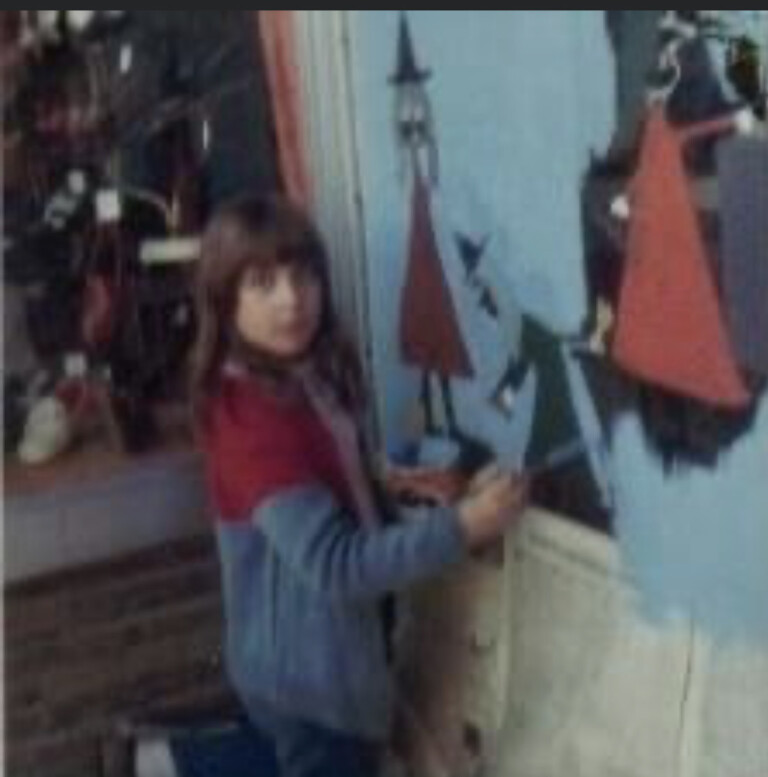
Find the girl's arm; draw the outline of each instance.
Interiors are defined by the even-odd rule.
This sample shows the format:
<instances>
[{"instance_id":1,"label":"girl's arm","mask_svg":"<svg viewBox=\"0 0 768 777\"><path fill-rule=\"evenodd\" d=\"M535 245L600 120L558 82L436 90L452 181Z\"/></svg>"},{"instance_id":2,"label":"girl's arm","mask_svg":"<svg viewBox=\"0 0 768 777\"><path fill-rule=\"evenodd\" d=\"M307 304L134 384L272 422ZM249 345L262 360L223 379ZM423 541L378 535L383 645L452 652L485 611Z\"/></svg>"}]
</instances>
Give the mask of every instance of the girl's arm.
<instances>
[{"instance_id":1,"label":"girl's arm","mask_svg":"<svg viewBox=\"0 0 768 777\"><path fill-rule=\"evenodd\" d=\"M328 489L320 485L304 485L284 490L263 503L255 512L253 518L283 562L315 590L340 598L376 598L387 592L401 589L418 580L432 575L466 555L467 544L456 509L448 507L430 508L418 519L370 530L360 525L355 517L346 513Z\"/></svg>"}]
</instances>

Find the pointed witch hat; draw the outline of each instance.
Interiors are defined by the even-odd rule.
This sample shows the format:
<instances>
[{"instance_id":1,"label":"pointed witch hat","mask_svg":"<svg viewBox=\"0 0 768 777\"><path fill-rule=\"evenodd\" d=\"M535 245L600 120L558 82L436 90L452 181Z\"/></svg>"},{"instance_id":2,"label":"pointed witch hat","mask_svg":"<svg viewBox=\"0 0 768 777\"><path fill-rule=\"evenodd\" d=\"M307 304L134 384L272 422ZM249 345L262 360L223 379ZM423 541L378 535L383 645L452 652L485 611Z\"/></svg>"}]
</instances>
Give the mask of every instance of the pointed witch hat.
<instances>
[{"instance_id":1,"label":"pointed witch hat","mask_svg":"<svg viewBox=\"0 0 768 777\"><path fill-rule=\"evenodd\" d=\"M399 24L397 58L395 71L390 77L390 82L397 86L409 84L419 84L427 80L431 74L430 69L423 69L418 67L407 18L405 12L401 12Z\"/></svg>"}]
</instances>

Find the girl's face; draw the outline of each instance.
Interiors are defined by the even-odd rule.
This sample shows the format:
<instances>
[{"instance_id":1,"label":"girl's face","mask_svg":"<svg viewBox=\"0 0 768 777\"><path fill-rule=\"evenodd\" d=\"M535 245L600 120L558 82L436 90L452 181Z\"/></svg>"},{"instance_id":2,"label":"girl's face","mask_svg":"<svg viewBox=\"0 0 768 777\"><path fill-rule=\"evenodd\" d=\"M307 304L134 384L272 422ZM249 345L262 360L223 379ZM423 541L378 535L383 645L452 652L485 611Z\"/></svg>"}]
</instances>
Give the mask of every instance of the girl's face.
<instances>
[{"instance_id":1,"label":"girl's face","mask_svg":"<svg viewBox=\"0 0 768 777\"><path fill-rule=\"evenodd\" d=\"M311 344L319 328L323 302L322 285L319 277L312 268L304 264L287 262L260 266L252 266L245 271L238 290L235 309L235 325L239 334L245 342L273 356L283 359L292 359L302 356Z\"/></svg>"}]
</instances>

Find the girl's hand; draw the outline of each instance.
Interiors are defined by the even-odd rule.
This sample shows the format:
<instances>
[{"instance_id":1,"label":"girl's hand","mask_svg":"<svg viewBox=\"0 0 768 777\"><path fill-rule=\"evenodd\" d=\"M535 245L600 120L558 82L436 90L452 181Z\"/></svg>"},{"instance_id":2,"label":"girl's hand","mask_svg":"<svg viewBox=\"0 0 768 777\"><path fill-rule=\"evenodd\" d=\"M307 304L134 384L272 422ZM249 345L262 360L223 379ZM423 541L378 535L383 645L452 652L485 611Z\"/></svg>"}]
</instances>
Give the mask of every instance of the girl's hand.
<instances>
[{"instance_id":1,"label":"girl's hand","mask_svg":"<svg viewBox=\"0 0 768 777\"><path fill-rule=\"evenodd\" d=\"M452 504L459 498L466 488L465 479L457 469L420 467L414 468L389 467L385 472L385 481L387 490L396 498L405 500L412 499L443 505Z\"/></svg>"},{"instance_id":2,"label":"girl's hand","mask_svg":"<svg viewBox=\"0 0 768 777\"><path fill-rule=\"evenodd\" d=\"M459 503L459 520L470 549L476 550L501 537L508 528L515 524L528 504L528 479L524 474L504 472L494 463L479 472L470 483L466 493Z\"/></svg>"}]
</instances>

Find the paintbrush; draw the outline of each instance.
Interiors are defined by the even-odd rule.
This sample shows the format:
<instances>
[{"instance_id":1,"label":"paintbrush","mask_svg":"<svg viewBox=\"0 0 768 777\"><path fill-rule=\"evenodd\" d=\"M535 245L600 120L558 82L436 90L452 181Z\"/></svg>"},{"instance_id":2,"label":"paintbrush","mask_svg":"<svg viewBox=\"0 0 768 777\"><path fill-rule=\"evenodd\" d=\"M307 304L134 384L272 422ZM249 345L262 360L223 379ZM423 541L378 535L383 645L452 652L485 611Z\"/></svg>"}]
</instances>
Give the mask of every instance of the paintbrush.
<instances>
[{"instance_id":1,"label":"paintbrush","mask_svg":"<svg viewBox=\"0 0 768 777\"><path fill-rule=\"evenodd\" d=\"M575 437L550 449L538 462L524 470L526 475L532 479L542 476L567 465L598 449L599 442L595 440L588 441L579 437Z\"/></svg>"}]
</instances>

